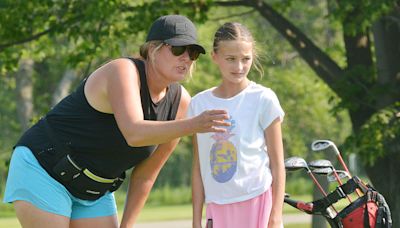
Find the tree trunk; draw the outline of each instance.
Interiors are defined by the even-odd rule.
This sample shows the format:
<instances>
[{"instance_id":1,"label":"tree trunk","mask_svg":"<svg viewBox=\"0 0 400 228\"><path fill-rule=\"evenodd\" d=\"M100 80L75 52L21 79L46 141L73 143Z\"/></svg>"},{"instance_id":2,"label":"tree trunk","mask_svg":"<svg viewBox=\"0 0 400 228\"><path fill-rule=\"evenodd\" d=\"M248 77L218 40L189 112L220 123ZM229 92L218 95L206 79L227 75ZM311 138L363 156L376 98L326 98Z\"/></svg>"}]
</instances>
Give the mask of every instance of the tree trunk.
<instances>
[{"instance_id":1,"label":"tree trunk","mask_svg":"<svg viewBox=\"0 0 400 228\"><path fill-rule=\"evenodd\" d=\"M29 59L20 60L19 69L16 74L16 83L17 105L17 114L21 127L22 132L28 129L30 126L31 119L33 115L33 90L32 79L34 70L33 69L33 60Z\"/></svg>"},{"instance_id":2,"label":"tree trunk","mask_svg":"<svg viewBox=\"0 0 400 228\"><path fill-rule=\"evenodd\" d=\"M327 221L323 216L319 215L313 215L312 218L312 228L327 228ZM315 175L315 176L317 180L325 191L327 194L329 191L329 184L326 177L324 176ZM314 183L313 194L313 200L315 200L323 198L324 196L316 185Z\"/></svg>"},{"instance_id":3,"label":"tree trunk","mask_svg":"<svg viewBox=\"0 0 400 228\"><path fill-rule=\"evenodd\" d=\"M397 151L387 152L384 157L378 159L373 166L366 167L366 171L374 187L384 196L386 200L389 205L391 211L393 223L393 227L400 227L400 185L399 178L400 168L399 164L400 158L400 142L397 142L397 145L388 145L388 148L391 150L395 149Z\"/></svg>"},{"instance_id":4,"label":"tree trunk","mask_svg":"<svg viewBox=\"0 0 400 228\"><path fill-rule=\"evenodd\" d=\"M369 36L368 31L364 33L359 33L353 36L344 34L345 47L346 49L347 63L349 68L356 66L372 67L373 65L371 49L371 44Z\"/></svg>"},{"instance_id":5,"label":"tree trunk","mask_svg":"<svg viewBox=\"0 0 400 228\"><path fill-rule=\"evenodd\" d=\"M385 107L393 102L394 98L398 98L394 100L400 100L400 41L400 8L387 16L384 16L373 25L373 34L374 36L376 60L378 76L378 84L384 87L386 92L381 95L379 100L378 107Z\"/></svg>"},{"instance_id":6,"label":"tree trunk","mask_svg":"<svg viewBox=\"0 0 400 228\"><path fill-rule=\"evenodd\" d=\"M77 78L77 74L73 70L69 69L65 71L63 76L56 89L53 94L52 99L52 106L54 106L56 104L66 96L68 95L71 89L71 87L73 83L76 79Z\"/></svg>"},{"instance_id":7,"label":"tree trunk","mask_svg":"<svg viewBox=\"0 0 400 228\"><path fill-rule=\"evenodd\" d=\"M374 24L373 29L376 52L378 76L378 83L384 87L387 92L382 95L377 106L384 107L396 100L400 101L400 41L400 9L398 9L387 16L383 17ZM396 135L396 139L392 145L385 145L386 151L384 157L378 159L373 166L367 166L366 171L373 185L386 199L390 207L394 224L393 227L400 227L400 184L398 176L400 172L400 168L399 164L400 158L400 135Z\"/></svg>"},{"instance_id":8,"label":"tree trunk","mask_svg":"<svg viewBox=\"0 0 400 228\"><path fill-rule=\"evenodd\" d=\"M370 39L368 33L369 32L360 32L354 35L350 35L344 34L343 40L344 39L347 61L347 72L349 73L346 88L342 88L347 91L351 91L352 92L341 98L352 104L349 114L351 119L354 132L357 133L360 128L378 109L371 102L374 96L371 93L371 88L374 80L372 80L373 76L372 68L373 64ZM345 27L346 20L343 24L343 27ZM353 86L353 90L349 89Z\"/></svg>"}]
</instances>

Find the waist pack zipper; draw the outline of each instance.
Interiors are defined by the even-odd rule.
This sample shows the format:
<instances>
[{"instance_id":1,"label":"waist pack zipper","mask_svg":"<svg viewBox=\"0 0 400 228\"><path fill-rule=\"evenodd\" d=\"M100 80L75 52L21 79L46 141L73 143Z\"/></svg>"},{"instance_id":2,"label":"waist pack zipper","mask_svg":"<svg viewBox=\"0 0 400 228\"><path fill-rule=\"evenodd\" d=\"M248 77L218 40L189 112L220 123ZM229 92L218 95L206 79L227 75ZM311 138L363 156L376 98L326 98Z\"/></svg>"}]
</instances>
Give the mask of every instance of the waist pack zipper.
<instances>
[{"instance_id":1,"label":"waist pack zipper","mask_svg":"<svg viewBox=\"0 0 400 228\"><path fill-rule=\"evenodd\" d=\"M69 155L67 155L67 158L71 165L73 165L77 170L81 171L89 178L100 183L112 183L119 179L118 178L110 179L102 177L99 176L93 173L89 170L85 168L86 169L83 169L83 172L81 167L75 163ZM74 179L80 175L82 173L78 173L73 176Z\"/></svg>"}]
</instances>

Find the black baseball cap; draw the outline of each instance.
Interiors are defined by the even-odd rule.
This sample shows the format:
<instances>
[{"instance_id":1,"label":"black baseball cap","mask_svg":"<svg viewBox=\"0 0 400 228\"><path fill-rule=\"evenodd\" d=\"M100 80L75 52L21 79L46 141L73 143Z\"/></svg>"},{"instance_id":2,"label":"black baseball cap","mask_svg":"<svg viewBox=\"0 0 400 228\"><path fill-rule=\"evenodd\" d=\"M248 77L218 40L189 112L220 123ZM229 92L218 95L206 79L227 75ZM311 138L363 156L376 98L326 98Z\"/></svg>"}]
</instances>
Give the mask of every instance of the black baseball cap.
<instances>
[{"instance_id":1,"label":"black baseball cap","mask_svg":"<svg viewBox=\"0 0 400 228\"><path fill-rule=\"evenodd\" d=\"M174 46L184 46L191 45L197 47L199 50L199 52L205 54L205 50L202 46L197 43L197 34L196 29L194 25L187 17L180 15L165 15L167 16L162 16L157 19L153 23L147 36L146 41L160 40L167 44Z\"/></svg>"}]
</instances>

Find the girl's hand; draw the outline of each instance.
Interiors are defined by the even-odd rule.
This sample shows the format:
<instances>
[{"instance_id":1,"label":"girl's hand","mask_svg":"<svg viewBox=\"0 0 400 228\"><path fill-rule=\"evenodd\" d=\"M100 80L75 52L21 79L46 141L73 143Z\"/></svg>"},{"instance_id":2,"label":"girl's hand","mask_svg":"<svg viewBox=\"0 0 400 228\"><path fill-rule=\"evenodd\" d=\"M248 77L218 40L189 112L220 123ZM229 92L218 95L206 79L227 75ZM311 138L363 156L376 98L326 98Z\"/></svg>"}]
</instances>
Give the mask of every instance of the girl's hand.
<instances>
[{"instance_id":1,"label":"girl's hand","mask_svg":"<svg viewBox=\"0 0 400 228\"><path fill-rule=\"evenodd\" d=\"M230 123L225 121L225 120L229 119L229 117L226 111L227 110L208 110L203 112L199 115L193 118L194 126L195 133L216 132L226 132L226 130L227 129L223 128L231 125Z\"/></svg>"}]
</instances>

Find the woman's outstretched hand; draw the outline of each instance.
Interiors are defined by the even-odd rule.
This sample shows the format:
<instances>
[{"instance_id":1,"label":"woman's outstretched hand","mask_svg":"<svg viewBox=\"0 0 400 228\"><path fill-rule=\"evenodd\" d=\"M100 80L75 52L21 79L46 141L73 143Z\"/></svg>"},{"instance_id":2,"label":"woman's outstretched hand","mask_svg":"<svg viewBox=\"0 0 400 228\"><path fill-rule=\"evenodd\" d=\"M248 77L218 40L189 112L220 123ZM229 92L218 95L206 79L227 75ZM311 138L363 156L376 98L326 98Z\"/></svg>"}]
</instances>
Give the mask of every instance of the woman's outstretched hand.
<instances>
[{"instance_id":1,"label":"woman's outstretched hand","mask_svg":"<svg viewBox=\"0 0 400 228\"><path fill-rule=\"evenodd\" d=\"M215 132L223 132L227 131L225 127L232 125L230 123L225 121L225 120L229 119L229 116L226 110L208 110L203 112L199 115L193 118L194 125L194 129L196 133Z\"/></svg>"}]
</instances>

